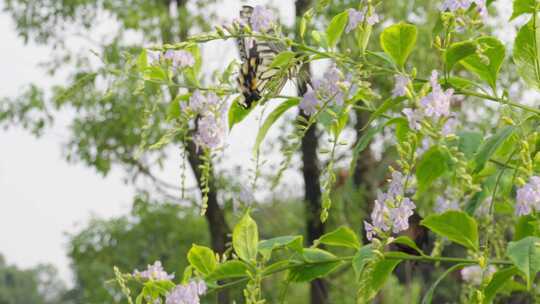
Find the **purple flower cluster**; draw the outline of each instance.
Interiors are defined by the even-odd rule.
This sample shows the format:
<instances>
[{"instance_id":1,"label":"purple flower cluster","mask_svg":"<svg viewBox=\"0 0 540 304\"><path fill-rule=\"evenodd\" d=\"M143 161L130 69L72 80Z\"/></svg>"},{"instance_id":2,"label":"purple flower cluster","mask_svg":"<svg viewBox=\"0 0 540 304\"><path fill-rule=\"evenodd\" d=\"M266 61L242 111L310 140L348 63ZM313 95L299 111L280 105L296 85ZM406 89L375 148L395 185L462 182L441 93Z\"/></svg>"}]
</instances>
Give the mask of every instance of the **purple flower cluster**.
<instances>
[{"instance_id":1,"label":"purple flower cluster","mask_svg":"<svg viewBox=\"0 0 540 304\"><path fill-rule=\"evenodd\" d=\"M434 211L437 213L443 213L450 210L460 210L459 205L457 201L448 199L443 197L439 197L436 199Z\"/></svg>"},{"instance_id":2,"label":"purple flower cluster","mask_svg":"<svg viewBox=\"0 0 540 304\"><path fill-rule=\"evenodd\" d=\"M405 96L407 92L407 87L410 83L410 79L407 76L399 74L394 76L395 81L395 85L392 91L392 97L394 98L398 97Z\"/></svg>"},{"instance_id":3,"label":"purple flower cluster","mask_svg":"<svg viewBox=\"0 0 540 304\"><path fill-rule=\"evenodd\" d=\"M482 283L484 277L489 277L494 274L497 270L495 266L489 265L484 271L481 267L477 265L472 266L468 266L463 268L460 272L463 280L468 283L473 285L478 286Z\"/></svg>"},{"instance_id":4,"label":"purple flower cluster","mask_svg":"<svg viewBox=\"0 0 540 304\"><path fill-rule=\"evenodd\" d=\"M529 182L522 187L517 190L516 204L515 211L516 215L521 216L530 214L533 210L540 211L540 176L534 176L530 178Z\"/></svg>"},{"instance_id":5,"label":"purple flower cluster","mask_svg":"<svg viewBox=\"0 0 540 304\"><path fill-rule=\"evenodd\" d=\"M171 280L174 278L174 274L169 275L164 269L163 270L162 263L159 261L155 261L153 265L147 265L147 270L140 272L137 270L134 271L134 276L150 280L159 280L157 281L166 280Z\"/></svg>"},{"instance_id":6,"label":"purple flower cluster","mask_svg":"<svg viewBox=\"0 0 540 304\"><path fill-rule=\"evenodd\" d=\"M200 280L198 281L192 281L187 284L178 285L171 291L169 293L166 298L165 304L200 304L200 296L206 293L207 287L204 281Z\"/></svg>"},{"instance_id":7,"label":"purple flower cluster","mask_svg":"<svg viewBox=\"0 0 540 304\"><path fill-rule=\"evenodd\" d=\"M150 49L147 53L147 57L150 64L152 64L162 61L160 60L165 60L171 64L175 68L180 68L191 67L195 65L195 60L191 52L183 50L167 50L164 54L157 51L151 51Z\"/></svg>"},{"instance_id":8,"label":"purple flower cluster","mask_svg":"<svg viewBox=\"0 0 540 304\"><path fill-rule=\"evenodd\" d=\"M312 115L317 112L318 107L320 106L323 100L333 101L337 105L342 106L345 98L345 92L343 88L347 88L351 85L349 81L345 80L342 72L334 65L325 72L322 79L317 79L312 82L313 87L308 87L308 89L299 105L300 109L307 115Z\"/></svg>"},{"instance_id":9,"label":"purple flower cluster","mask_svg":"<svg viewBox=\"0 0 540 304\"><path fill-rule=\"evenodd\" d=\"M465 10L469 8L472 4L476 4L477 10L482 18L485 19L487 18L488 14L487 8L485 0L445 0L440 7L441 11L450 10L448 11L454 12L460 9Z\"/></svg>"},{"instance_id":10,"label":"purple flower cluster","mask_svg":"<svg viewBox=\"0 0 540 304\"><path fill-rule=\"evenodd\" d=\"M408 218L413 215L413 211L416 207L413 201L406 197L403 197L404 191L404 185L405 181L402 173L394 170L389 186L388 191L385 193L379 192L374 203L374 207L371 214L371 223L364 221L367 239L371 241L375 235L381 232L389 232L398 233L409 228Z\"/></svg>"},{"instance_id":11,"label":"purple flower cluster","mask_svg":"<svg viewBox=\"0 0 540 304\"><path fill-rule=\"evenodd\" d=\"M345 30L347 34L348 33L353 30L357 28L360 23L364 22L364 19L368 25L373 25L379 22L379 16L375 13L368 15L367 14L367 7L360 11L351 8L349 9L348 10L348 23Z\"/></svg>"},{"instance_id":12,"label":"purple flower cluster","mask_svg":"<svg viewBox=\"0 0 540 304\"><path fill-rule=\"evenodd\" d=\"M250 21L252 30L259 32L264 32L270 29L273 24L275 19L273 14L271 10L259 5L254 7L251 17Z\"/></svg>"},{"instance_id":13,"label":"purple flower cluster","mask_svg":"<svg viewBox=\"0 0 540 304\"><path fill-rule=\"evenodd\" d=\"M408 117L409 125L412 129L417 130L420 128L420 122L427 118L437 119L450 116L450 111L451 99L453 96L453 89L443 90L438 82L438 73L434 70L432 73L430 80L432 91L427 95L421 99L419 108L414 110L408 108L403 110L403 113Z\"/></svg>"},{"instance_id":14,"label":"purple flower cluster","mask_svg":"<svg viewBox=\"0 0 540 304\"><path fill-rule=\"evenodd\" d=\"M197 145L212 149L219 148L222 144L226 135L226 121L225 117L227 108L225 102L219 99L219 98L215 93L211 92L204 94L200 90L195 90L192 94L187 104L181 102L181 106L184 111L188 109L201 116L198 123L197 133L194 138Z\"/></svg>"}]
</instances>

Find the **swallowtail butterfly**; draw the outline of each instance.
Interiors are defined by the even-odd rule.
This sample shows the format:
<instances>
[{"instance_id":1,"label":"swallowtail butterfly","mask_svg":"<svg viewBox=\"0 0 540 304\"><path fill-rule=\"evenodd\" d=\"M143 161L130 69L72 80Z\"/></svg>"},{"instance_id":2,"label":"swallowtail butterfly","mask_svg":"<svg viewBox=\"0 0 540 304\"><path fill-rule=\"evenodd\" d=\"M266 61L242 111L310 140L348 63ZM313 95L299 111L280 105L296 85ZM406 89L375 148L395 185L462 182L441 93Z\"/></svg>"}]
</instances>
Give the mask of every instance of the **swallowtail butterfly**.
<instances>
[{"instance_id":1,"label":"swallowtail butterfly","mask_svg":"<svg viewBox=\"0 0 540 304\"><path fill-rule=\"evenodd\" d=\"M280 68L272 68L270 66L277 54L287 49L285 44L277 42L261 41L251 37L239 37L237 42L242 62L237 80L242 94L238 102L245 108L250 108L256 102L262 99L264 95L269 92L279 92L287 81L287 75L280 75ZM240 27L243 28L243 24L251 24L251 18L253 11L253 7L245 5L241 8L240 15L241 22ZM282 79L275 81L274 77L279 77ZM273 30L265 32L271 34Z\"/></svg>"}]
</instances>

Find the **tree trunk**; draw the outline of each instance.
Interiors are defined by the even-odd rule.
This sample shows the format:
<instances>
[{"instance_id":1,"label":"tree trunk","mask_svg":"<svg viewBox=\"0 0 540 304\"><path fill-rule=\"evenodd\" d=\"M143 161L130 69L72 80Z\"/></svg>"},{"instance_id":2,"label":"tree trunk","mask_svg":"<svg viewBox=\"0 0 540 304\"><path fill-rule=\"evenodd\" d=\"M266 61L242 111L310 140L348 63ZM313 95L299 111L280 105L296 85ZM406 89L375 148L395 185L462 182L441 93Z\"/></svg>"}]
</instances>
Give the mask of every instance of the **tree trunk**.
<instances>
[{"instance_id":1,"label":"tree trunk","mask_svg":"<svg viewBox=\"0 0 540 304\"><path fill-rule=\"evenodd\" d=\"M304 196L306 215L306 226L307 240L310 245L317 239L324 234L325 226L320 220L321 206L321 198L320 175L319 161L317 156L318 140L316 124L313 124L307 131L301 142L301 147L303 167L302 169L305 185L305 198ZM322 279L315 279L310 284L310 304L324 304L328 303L328 289L327 282ZM310 0L297 0L295 3L297 22L310 6L312 1ZM299 96L303 96L307 89L307 78L299 78L297 83ZM309 64L304 64L301 68L302 75L310 75ZM296 31L297 35L297 39L299 38L298 31ZM301 113L301 115L307 118L305 114Z\"/></svg>"}]
</instances>

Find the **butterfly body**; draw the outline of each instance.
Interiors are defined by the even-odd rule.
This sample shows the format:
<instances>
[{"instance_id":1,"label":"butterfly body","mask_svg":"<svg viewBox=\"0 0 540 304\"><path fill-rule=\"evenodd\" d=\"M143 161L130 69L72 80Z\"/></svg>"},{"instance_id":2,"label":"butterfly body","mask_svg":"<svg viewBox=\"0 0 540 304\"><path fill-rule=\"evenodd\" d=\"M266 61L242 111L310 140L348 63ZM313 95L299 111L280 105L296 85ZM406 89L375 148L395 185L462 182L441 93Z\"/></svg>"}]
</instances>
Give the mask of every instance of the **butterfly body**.
<instances>
[{"instance_id":1,"label":"butterfly body","mask_svg":"<svg viewBox=\"0 0 540 304\"><path fill-rule=\"evenodd\" d=\"M252 37L239 37L237 42L242 62L237 80L241 93L239 103L245 108L250 108L256 103L261 100L266 93L271 92L275 92L281 90L288 77L279 77L280 69L276 67L271 67L271 64L278 53L286 49L284 44L277 42L271 42L259 40ZM249 6L243 6L240 15L243 24L251 24L251 16L253 12L253 7ZM265 32L266 34L273 33L271 29Z\"/></svg>"}]
</instances>

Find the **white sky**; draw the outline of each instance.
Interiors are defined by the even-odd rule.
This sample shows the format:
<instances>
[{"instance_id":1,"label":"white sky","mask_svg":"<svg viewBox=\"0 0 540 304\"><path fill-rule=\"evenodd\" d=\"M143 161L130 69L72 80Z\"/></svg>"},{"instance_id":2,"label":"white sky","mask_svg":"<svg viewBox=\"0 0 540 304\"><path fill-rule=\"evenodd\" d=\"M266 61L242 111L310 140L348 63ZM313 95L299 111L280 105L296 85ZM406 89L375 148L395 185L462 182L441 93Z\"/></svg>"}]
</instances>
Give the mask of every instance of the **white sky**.
<instances>
[{"instance_id":1,"label":"white sky","mask_svg":"<svg viewBox=\"0 0 540 304\"><path fill-rule=\"evenodd\" d=\"M104 179L92 169L79 165L68 164L62 154L62 145L67 139L67 131L65 125L73 114L63 112L57 119L55 127L38 140L21 129L0 130L0 253L4 255L9 263L13 263L23 267L31 267L39 263L51 263L58 267L62 278L67 281L72 278L65 252L66 237L63 233L76 231L79 224L84 224L91 215L109 217L126 213L129 209L134 193L133 186L124 185L122 172L115 170ZM50 49L30 44L25 46L16 35L10 17L0 10L0 68L0 96L16 96L24 85L32 82L46 87L61 82L61 78L52 79L36 66L40 62L45 61L50 53ZM234 129L229 138L229 146L226 152L226 167L242 164L246 166L254 140L255 115L251 115L245 125ZM211 67L215 67L227 61L223 57L230 58L236 54L230 45L225 50L217 46L207 49L204 54L210 59L206 64ZM179 165L178 158L173 157L162 174L173 183L179 183ZM292 7L290 0L273 1L275 7L280 7L282 21L291 22L294 10L282 8ZM236 15L240 1L228 1L218 12L224 18ZM505 42L513 39L513 31L507 32L508 26L502 29ZM497 5L503 8L511 2L503 0ZM250 1L251 4L262 4L268 1ZM220 51L220 56L215 56L216 50Z\"/></svg>"}]
</instances>

